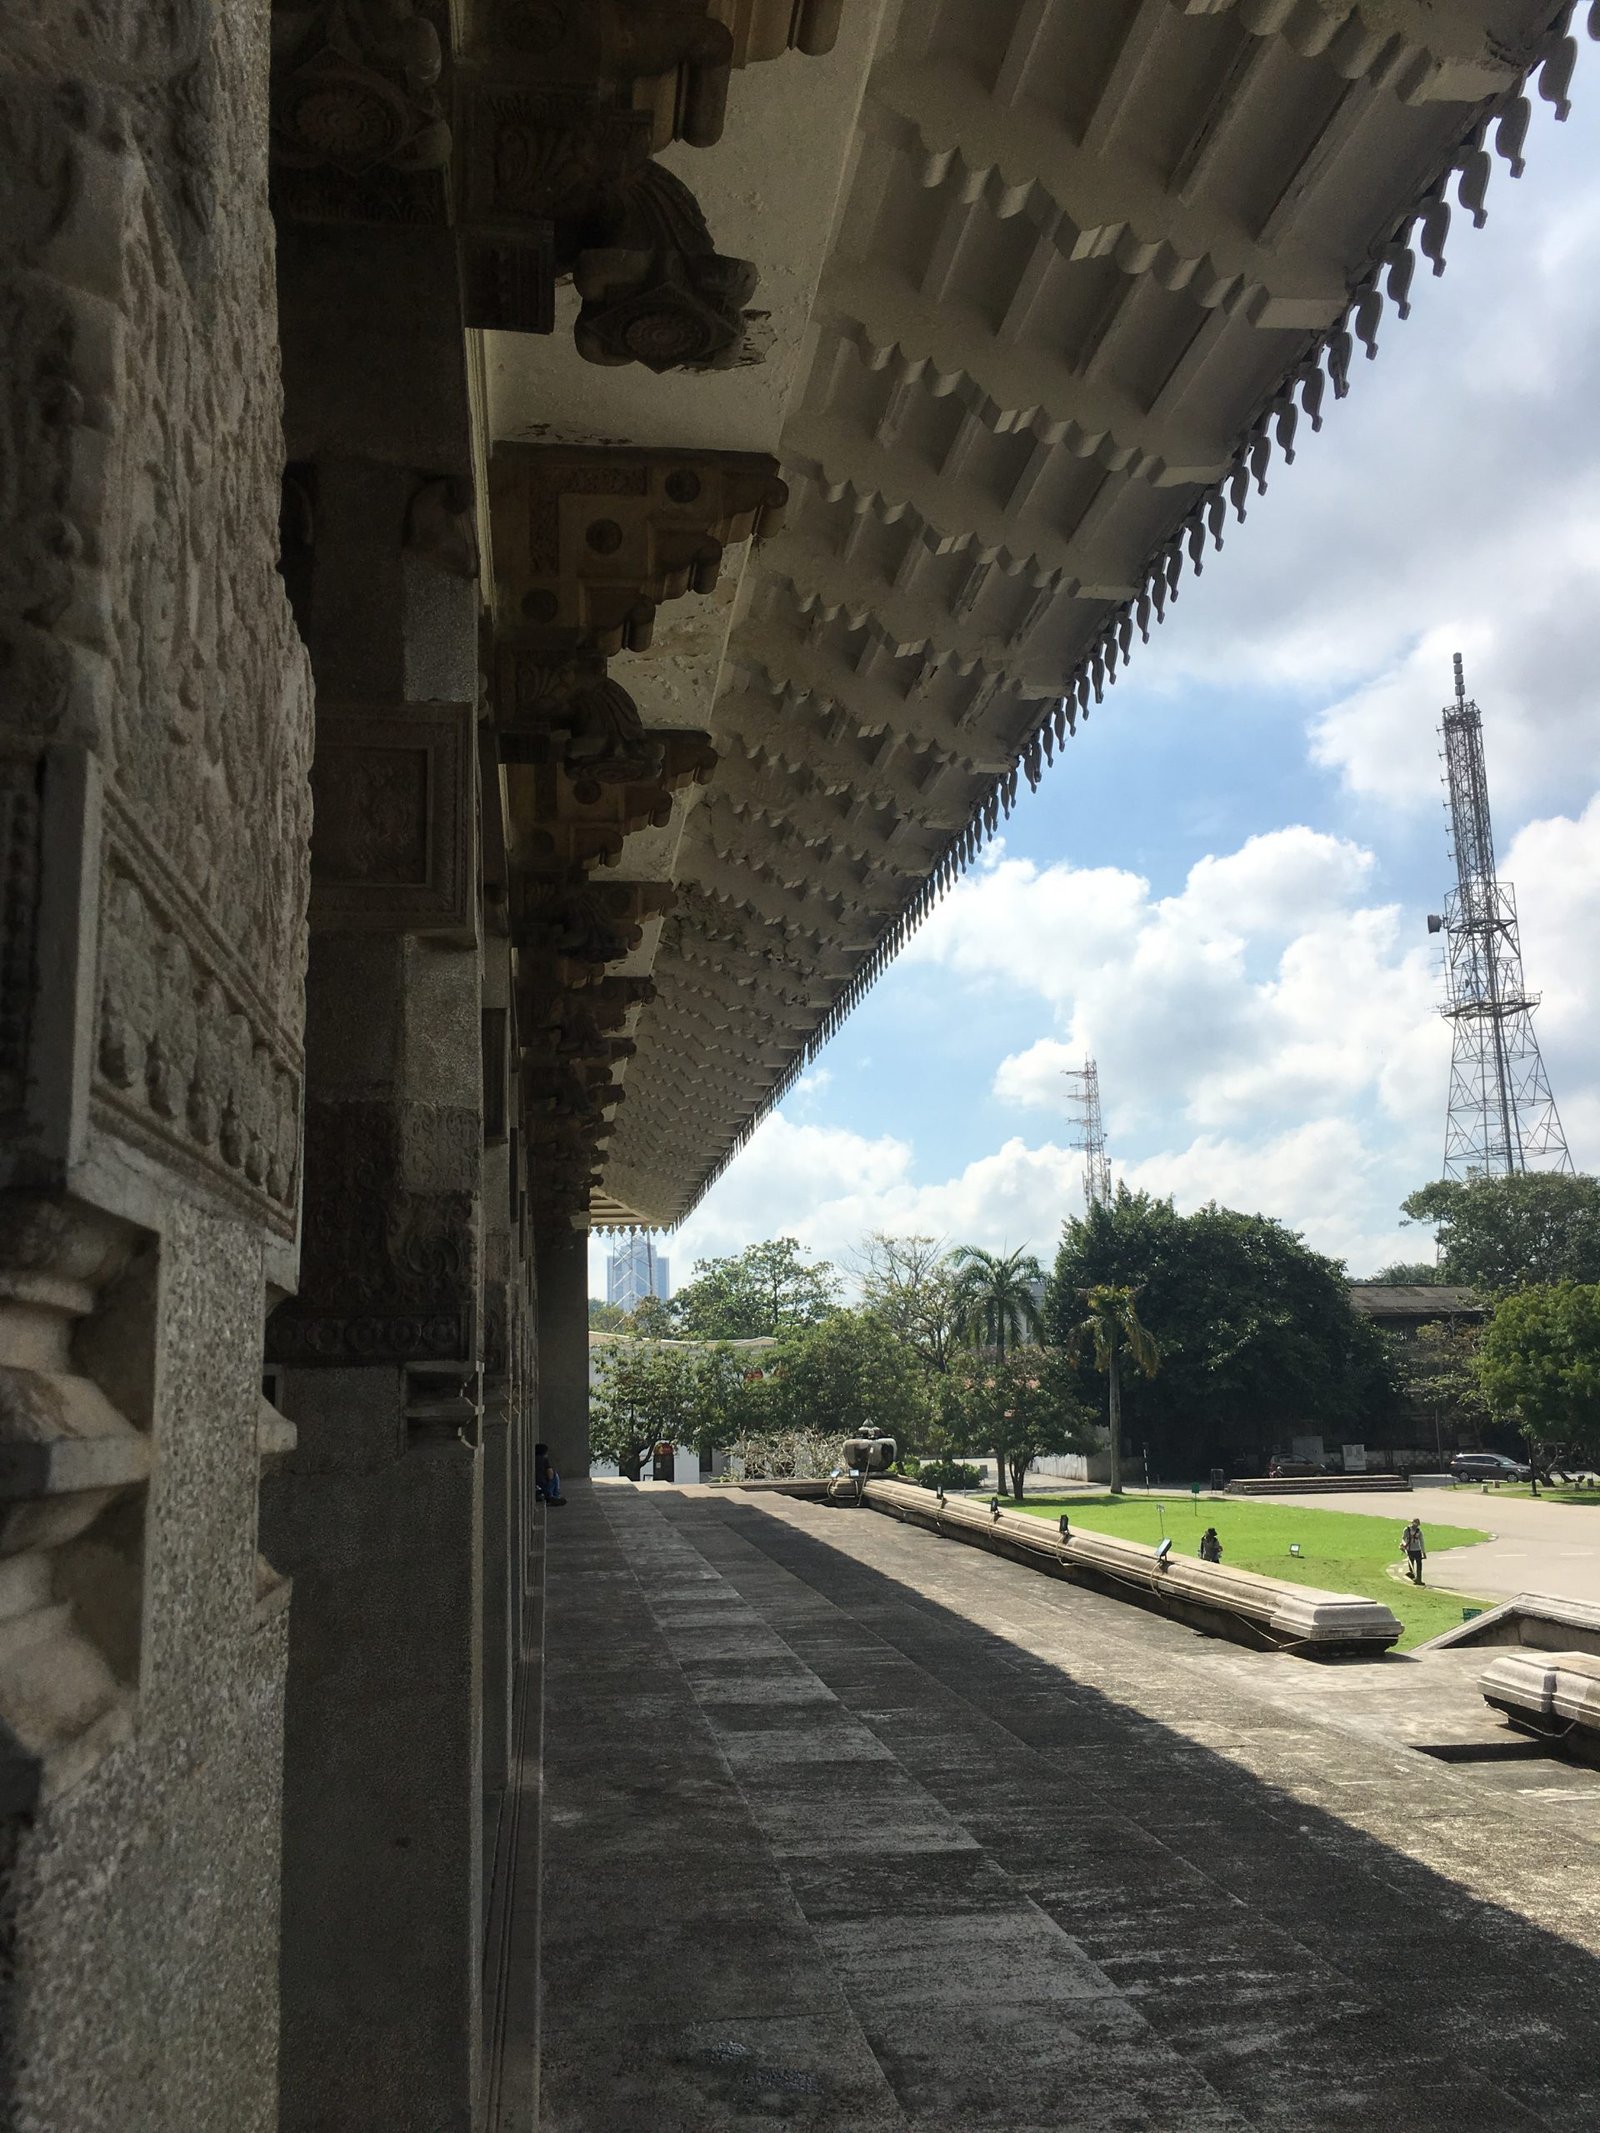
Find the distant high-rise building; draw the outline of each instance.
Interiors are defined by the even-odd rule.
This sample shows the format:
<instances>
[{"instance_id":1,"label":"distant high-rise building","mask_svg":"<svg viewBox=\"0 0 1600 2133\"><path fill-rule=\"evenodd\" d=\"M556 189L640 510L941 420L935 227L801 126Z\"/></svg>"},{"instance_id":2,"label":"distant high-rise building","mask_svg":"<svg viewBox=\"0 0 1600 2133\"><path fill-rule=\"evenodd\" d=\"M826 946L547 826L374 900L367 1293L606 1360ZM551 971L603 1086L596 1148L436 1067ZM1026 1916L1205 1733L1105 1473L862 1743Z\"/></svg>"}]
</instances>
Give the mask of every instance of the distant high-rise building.
<instances>
[{"instance_id":1,"label":"distant high-rise building","mask_svg":"<svg viewBox=\"0 0 1600 2133\"><path fill-rule=\"evenodd\" d=\"M609 1255L607 1266L607 1300L631 1312L645 1299L652 1296L664 1301L670 1296L670 1272L668 1259L657 1250L649 1234L637 1232L622 1238Z\"/></svg>"}]
</instances>

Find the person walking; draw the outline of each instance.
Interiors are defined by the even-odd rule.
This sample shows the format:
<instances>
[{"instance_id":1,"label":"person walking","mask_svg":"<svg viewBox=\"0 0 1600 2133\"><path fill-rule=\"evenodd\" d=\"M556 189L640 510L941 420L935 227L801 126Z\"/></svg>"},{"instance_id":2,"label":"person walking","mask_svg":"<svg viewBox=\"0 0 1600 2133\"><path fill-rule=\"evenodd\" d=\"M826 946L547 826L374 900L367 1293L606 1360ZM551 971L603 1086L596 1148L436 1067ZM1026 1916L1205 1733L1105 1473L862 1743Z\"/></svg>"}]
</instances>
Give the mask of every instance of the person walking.
<instances>
[{"instance_id":1,"label":"person walking","mask_svg":"<svg viewBox=\"0 0 1600 2133\"><path fill-rule=\"evenodd\" d=\"M1414 1516L1402 1533L1401 1548L1407 1560L1409 1578L1417 1585L1423 1585L1423 1563L1426 1552L1420 1520Z\"/></svg>"}]
</instances>

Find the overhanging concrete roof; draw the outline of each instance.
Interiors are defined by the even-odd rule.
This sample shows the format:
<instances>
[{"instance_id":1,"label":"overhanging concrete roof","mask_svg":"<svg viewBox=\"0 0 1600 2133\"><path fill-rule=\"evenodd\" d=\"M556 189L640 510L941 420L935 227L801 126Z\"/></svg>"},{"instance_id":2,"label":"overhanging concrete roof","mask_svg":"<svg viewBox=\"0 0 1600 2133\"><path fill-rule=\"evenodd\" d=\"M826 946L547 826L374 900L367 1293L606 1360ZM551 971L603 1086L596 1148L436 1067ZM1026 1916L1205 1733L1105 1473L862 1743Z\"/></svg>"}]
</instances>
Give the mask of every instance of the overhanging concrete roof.
<instances>
[{"instance_id":1,"label":"overhanging concrete roof","mask_svg":"<svg viewBox=\"0 0 1600 2133\"><path fill-rule=\"evenodd\" d=\"M1399 314L1416 273L1441 270L1452 227L1480 219L1494 154L1518 170L1531 93L1561 104L1575 54L1565 9L1537 0L1044 0L862 0L831 58L759 68L716 149L678 152L722 241L758 260L773 346L760 369L663 381L563 365L556 343L507 342L489 354L493 432L776 450L792 493L786 523L627 680L647 718L678 723L717 672L715 707L696 703L722 759L708 789L685 797L648 870L677 880L680 900L646 944L657 996L642 1008L595 1219L669 1224L684 1215L1007 812L1022 776L1035 781L1179 591Z\"/></svg>"}]
</instances>

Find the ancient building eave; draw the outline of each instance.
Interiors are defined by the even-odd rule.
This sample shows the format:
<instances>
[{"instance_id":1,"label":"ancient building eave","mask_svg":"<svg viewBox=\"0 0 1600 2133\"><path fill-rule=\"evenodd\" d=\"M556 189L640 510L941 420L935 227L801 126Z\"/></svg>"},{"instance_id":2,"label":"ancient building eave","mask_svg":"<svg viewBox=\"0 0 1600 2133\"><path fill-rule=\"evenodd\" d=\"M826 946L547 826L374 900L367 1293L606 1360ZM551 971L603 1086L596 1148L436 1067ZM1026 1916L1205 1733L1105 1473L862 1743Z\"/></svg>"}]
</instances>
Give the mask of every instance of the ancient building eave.
<instances>
[{"instance_id":1,"label":"ancient building eave","mask_svg":"<svg viewBox=\"0 0 1600 2133\"><path fill-rule=\"evenodd\" d=\"M783 531L751 557L710 729L725 762L685 829L678 878L707 892L664 922L655 998L639 1013L627 1111L609 1148L605 1212L665 1225L685 1215L858 1002L918 923L1106 691L1191 573L1202 569L1306 425L1317 429L1423 271L1442 272L1451 221L1481 222L1493 158L1519 172L1532 95L1563 109L1575 51L1568 8L1471 4L1361 8L1309 0L1126 0L1088 10L1057 1L906 0L885 27L861 111L849 189L814 303L810 370L777 449L791 495ZM706 914L744 923L773 959L720 1001L693 974L717 963ZM849 973L820 987L794 982L825 969Z\"/></svg>"}]
</instances>

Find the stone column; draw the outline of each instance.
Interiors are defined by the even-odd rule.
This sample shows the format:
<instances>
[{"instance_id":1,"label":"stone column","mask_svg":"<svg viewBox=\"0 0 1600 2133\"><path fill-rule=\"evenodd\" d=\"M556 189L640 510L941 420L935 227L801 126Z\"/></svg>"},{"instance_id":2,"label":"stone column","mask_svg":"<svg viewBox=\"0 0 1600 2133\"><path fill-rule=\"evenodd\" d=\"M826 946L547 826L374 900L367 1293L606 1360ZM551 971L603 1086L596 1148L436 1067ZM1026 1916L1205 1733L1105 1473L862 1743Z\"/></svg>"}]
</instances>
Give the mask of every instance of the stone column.
<instances>
[{"instance_id":1,"label":"stone column","mask_svg":"<svg viewBox=\"0 0 1600 2133\"><path fill-rule=\"evenodd\" d=\"M263 1531L299 1595L290 1642L285 1754L282 2133L410 2127L471 2133L478 2115L482 1941L483 1313L484 1092L477 872L477 593L471 517L469 431L454 255L446 232L285 226L279 246L290 472L285 566L318 681L311 961L307 985L306 1209L300 1291L273 1317L268 1342L299 1448L263 1493Z\"/></svg>"},{"instance_id":2,"label":"stone column","mask_svg":"<svg viewBox=\"0 0 1600 2133\"><path fill-rule=\"evenodd\" d=\"M17 2128L116 2125L125 2133L266 2133L275 2122L278 1831L286 1588L256 1557L258 1457L282 1439L260 1396L265 1305L296 1278L310 684L275 565L281 446L266 174L267 12L195 2L185 7L0 8L0 1063L0 2121Z\"/></svg>"},{"instance_id":3,"label":"stone column","mask_svg":"<svg viewBox=\"0 0 1600 2133\"><path fill-rule=\"evenodd\" d=\"M536 1247L539 1436L549 1444L558 1472L576 1479L589 1471L588 1411L588 1229L554 1228L539 1232Z\"/></svg>"}]
</instances>

